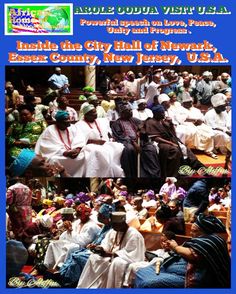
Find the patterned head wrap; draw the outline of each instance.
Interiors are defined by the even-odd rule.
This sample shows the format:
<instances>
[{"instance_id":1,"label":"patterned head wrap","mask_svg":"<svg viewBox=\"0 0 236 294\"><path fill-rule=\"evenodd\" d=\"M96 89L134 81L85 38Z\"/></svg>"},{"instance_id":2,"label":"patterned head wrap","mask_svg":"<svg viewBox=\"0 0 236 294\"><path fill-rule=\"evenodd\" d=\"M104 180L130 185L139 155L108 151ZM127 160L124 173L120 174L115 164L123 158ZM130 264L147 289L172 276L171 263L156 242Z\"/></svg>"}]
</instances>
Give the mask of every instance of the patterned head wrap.
<instances>
[{"instance_id":1,"label":"patterned head wrap","mask_svg":"<svg viewBox=\"0 0 236 294\"><path fill-rule=\"evenodd\" d=\"M65 201L65 199L61 197L58 196L53 199L53 201L59 205L64 205Z\"/></svg>"},{"instance_id":2,"label":"patterned head wrap","mask_svg":"<svg viewBox=\"0 0 236 294\"><path fill-rule=\"evenodd\" d=\"M90 102L96 100L98 100L98 97L96 95L92 95L90 96L86 99Z\"/></svg>"},{"instance_id":3,"label":"patterned head wrap","mask_svg":"<svg viewBox=\"0 0 236 294\"><path fill-rule=\"evenodd\" d=\"M66 198L67 199L73 199L74 197L75 196L71 193L67 195Z\"/></svg>"},{"instance_id":4,"label":"patterned head wrap","mask_svg":"<svg viewBox=\"0 0 236 294\"><path fill-rule=\"evenodd\" d=\"M71 207L72 206L74 202L73 199L67 199L66 201L65 199L64 205L67 207Z\"/></svg>"},{"instance_id":5,"label":"patterned head wrap","mask_svg":"<svg viewBox=\"0 0 236 294\"><path fill-rule=\"evenodd\" d=\"M112 206L105 203L103 204L102 205L99 210L99 213L103 215L103 217L109 219L111 216L111 212L112 214L113 210Z\"/></svg>"},{"instance_id":6,"label":"patterned head wrap","mask_svg":"<svg viewBox=\"0 0 236 294\"><path fill-rule=\"evenodd\" d=\"M46 214L41 217L39 219L41 225L46 228L51 228L53 224L53 217L47 214Z\"/></svg>"},{"instance_id":7,"label":"patterned head wrap","mask_svg":"<svg viewBox=\"0 0 236 294\"><path fill-rule=\"evenodd\" d=\"M91 213L92 209L85 204L83 203L82 203L76 207L76 212L81 216L79 216L82 222L87 220L89 217Z\"/></svg>"},{"instance_id":8,"label":"patterned head wrap","mask_svg":"<svg viewBox=\"0 0 236 294\"><path fill-rule=\"evenodd\" d=\"M218 233L222 233L226 231L225 225L223 224L221 220L212 215L205 215L202 213L200 214L199 214L195 222L196 225L206 233L209 234Z\"/></svg>"},{"instance_id":9,"label":"patterned head wrap","mask_svg":"<svg viewBox=\"0 0 236 294\"><path fill-rule=\"evenodd\" d=\"M93 87L89 86L87 86L83 88L82 91L93 92L95 91Z\"/></svg>"},{"instance_id":10,"label":"patterned head wrap","mask_svg":"<svg viewBox=\"0 0 236 294\"><path fill-rule=\"evenodd\" d=\"M135 74L134 73L133 71L132 71L128 71L127 74L128 77Z\"/></svg>"},{"instance_id":11,"label":"patterned head wrap","mask_svg":"<svg viewBox=\"0 0 236 294\"><path fill-rule=\"evenodd\" d=\"M91 110L95 109L94 105L90 104L85 106L84 106L82 110L83 114L84 115L91 111Z\"/></svg>"},{"instance_id":12,"label":"patterned head wrap","mask_svg":"<svg viewBox=\"0 0 236 294\"><path fill-rule=\"evenodd\" d=\"M13 177L14 176L20 176L23 174L30 164L35 157L36 156L35 152L29 149L22 149L22 150L18 156L19 157L16 157L10 166L9 169Z\"/></svg>"},{"instance_id":13,"label":"patterned head wrap","mask_svg":"<svg viewBox=\"0 0 236 294\"><path fill-rule=\"evenodd\" d=\"M84 95L80 95L79 98L80 101L87 101L87 99Z\"/></svg>"},{"instance_id":14,"label":"patterned head wrap","mask_svg":"<svg viewBox=\"0 0 236 294\"><path fill-rule=\"evenodd\" d=\"M90 198L87 194L83 192L78 192L80 193L76 194L76 199L77 199L82 203L84 203L90 200Z\"/></svg>"},{"instance_id":15,"label":"patterned head wrap","mask_svg":"<svg viewBox=\"0 0 236 294\"><path fill-rule=\"evenodd\" d=\"M126 191L120 191L119 194L121 196L127 197L128 196L128 192Z\"/></svg>"},{"instance_id":16,"label":"patterned head wrap","mask_svg":"<svg viewBox=\"0 0 236 294\"><path fill-rule=\"evenodd\" d=\"M53 202L52 200L48 199L43 199L43 205L52 206Z\"/></svg>"},{"instance_id":17,"label":"patterned head wrap","mask_svg":"<svg viewBox=\"0 0 236 294\"><path fill-rule=\"evenodd\" d=\"M55 116L56 121L63 121L69 118L69 113L67 111L59 110L58 110Z\"/></svg>"},{"instance_id":18,"label":"patterned head wrap","mask_svg":"<svg viewBox=\"0 0 236 294\"><path fill-rule=\"evenodd\" d=\"M105 194L103 194L99 196L95 199L95 203L99 204L97 205L103 204L104 198L104 196ZM108 195L106 195L106 196L107 196Z\"/></svg>"},{"instance_id":19,"label":"patterned head wrap","mask_svg":"<svg viewBox=\"0 0 236 294\"><path fill-rule=\"evenodd\" d=\"M172 91L168 93L168 96L171 98L176 95L176 93Z\"/></svg>"},{"instance_id":20,"label":"patterned head wrap","mask_svg":"<svg viewBox=\"0 0 236 294\"><path fill-rule=\"evenodd\" d=\"M179 199L184 199L187 194L187 191L181 187L179 187L176 192L176 194L177 194Z\"/></svg>"},{"instance_id":21,"label":"patterned head wrap","mask_svg":"<svg viewBox=\"0 0 236 294\"><path fill-rule=\"evenodd\" d=\"M150 199L154 199L154 201L156 197L154 191L153 190L149 190L144 194L147 195Z\"/></svg>"}]
</instances>

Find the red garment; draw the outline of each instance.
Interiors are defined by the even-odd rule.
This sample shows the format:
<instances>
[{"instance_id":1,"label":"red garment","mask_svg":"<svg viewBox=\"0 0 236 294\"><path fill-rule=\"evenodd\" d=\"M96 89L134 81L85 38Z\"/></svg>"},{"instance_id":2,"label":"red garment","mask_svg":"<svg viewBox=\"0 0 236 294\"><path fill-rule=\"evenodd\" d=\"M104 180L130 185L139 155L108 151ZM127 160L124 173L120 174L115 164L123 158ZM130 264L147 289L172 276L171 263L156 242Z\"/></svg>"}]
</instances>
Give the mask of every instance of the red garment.
<instances>
[{"instance_id":1,"label":"red garment","mask_svg":"<svg viewBox=\"0 0 236 294\"><path fill-rule=\"evenodd\" d=\"M32 209L31 205L32 197L32 192L29 187L24 185L21 183L16 183L16 184L9 187L7 191L7 205L9 205L9 210L8 212L12 227L12 230L14 234L16 239L20 239L24 229L32 222Z\"/></svg>"}]
</instances>

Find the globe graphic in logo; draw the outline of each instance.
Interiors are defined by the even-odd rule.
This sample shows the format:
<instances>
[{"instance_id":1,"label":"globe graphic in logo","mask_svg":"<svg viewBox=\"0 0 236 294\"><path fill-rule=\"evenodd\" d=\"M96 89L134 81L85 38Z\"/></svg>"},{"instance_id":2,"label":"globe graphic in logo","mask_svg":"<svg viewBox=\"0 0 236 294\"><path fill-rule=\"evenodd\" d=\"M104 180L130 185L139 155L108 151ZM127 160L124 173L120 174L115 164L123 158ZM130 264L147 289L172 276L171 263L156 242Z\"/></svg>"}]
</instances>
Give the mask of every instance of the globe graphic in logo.
<instances>
[{"instance_id":1,"label":"globe graphic in logo","mask_svg":"<svg viewBox=\"0 0 236 294\"><path fill-rule=\"evenodd\" d=\"M40 23L44 29L45 29L50 32L57 32L64 31L67 27L68 29L69 22L69 18L67 13L63 8L59 7L50 7L46 9L41 11L39 19Z\"/></svg>"}]
</instances>

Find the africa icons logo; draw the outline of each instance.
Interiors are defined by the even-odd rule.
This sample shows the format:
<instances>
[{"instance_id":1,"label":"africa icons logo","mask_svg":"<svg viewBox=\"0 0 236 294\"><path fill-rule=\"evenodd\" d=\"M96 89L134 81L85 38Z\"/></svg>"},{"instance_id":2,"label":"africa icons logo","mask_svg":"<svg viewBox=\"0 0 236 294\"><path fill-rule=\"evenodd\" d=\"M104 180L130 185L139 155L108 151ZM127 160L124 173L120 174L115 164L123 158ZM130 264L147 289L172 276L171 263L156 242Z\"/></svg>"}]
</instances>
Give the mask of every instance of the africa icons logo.
<instances>
[{"instance_id":1,"label":"africa icons logo","mask_svg":"<svg viewBox=\"0 0 236 294\"><path fill-rule=\"evenodd\" d=\"M20 35L18 34L31 35L39 34L42 35L73 35L73 5L71 4L58 3L46 4L29 4L11 4L7 3L9 4L5 4L5 35Z\"/></svg>"}]
</instances>

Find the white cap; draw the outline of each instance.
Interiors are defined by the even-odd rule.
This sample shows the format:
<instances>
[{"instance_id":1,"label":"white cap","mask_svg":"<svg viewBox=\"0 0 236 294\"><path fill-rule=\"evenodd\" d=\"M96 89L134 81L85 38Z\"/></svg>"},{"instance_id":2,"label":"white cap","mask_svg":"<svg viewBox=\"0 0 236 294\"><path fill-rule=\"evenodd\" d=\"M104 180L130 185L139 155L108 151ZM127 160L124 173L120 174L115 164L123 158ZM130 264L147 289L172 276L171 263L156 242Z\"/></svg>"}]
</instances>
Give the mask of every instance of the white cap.
<instances>
[{"instance_id":1,"label":"white cap","mask_svg":"<svg viewBox=\"0 0 236 294\"><path fill-rule=\"evenodd\" d=\"M46 228L51 228L53 224L53 217L49 215L46 214L44 215L39 219L42 226Z\"/></svg>"},{"instance_id":2,"label":"white cap","mask_svg":"<svg viewBox=\"0 0 236 294\"><path fill-rule=\"evenodd\" d=\"M225 104L227 100L227 98L224 94L220 93L218 93L214 95L211 98L211 102L213 106L213 107L217 107L222 105L226 105Z\"/></svg>"},{"instance_id":3,"label":"white cap","mask_svg":"<svg viewBox=\"0 0 236 294\"><path fill-rule=\"evenodd\" d=\"M144 103L146 103L146 100L144 99L140 99L138 100L137 101L137 105Z\"/></svg>"},{"instance_id":4,"label":"white cap","mask_svg":"<svg viewBox=\"0 0 236 294\"><path fill-rule=\"evenodd\" d=\"M177 179L174 177L168 177L167 176L166 181L169 180L173 183L177 182Z\"/></svg>"},{"instance_id":5,"label":"white cap","mask_svg":"<svg viewBox=\"0 0 236 294\"><path fill-rule=\"evenodd\" d=\"M127 211L126 214L126 224L127 222L128 226L133 227L137 229L141 228L140 227L140 223L138 217L135 213L136 212L129 210L131 211Z\"/></svg>"},{"instance_id":6,"label":"white cap","mask_svg":"<svg viewBox=\"0 0 236 294\"><path fill-rule=\"evenodd\" d=\"M61 68L60 67L56 67L55 70L56 71L61 71Z\"/></svg>"},{"instance_id":7,"label":"white cap","mask_svg":"<svg viewBox=\"0 0 236 294\"><path fill-rule=\"evenodd\" d=\"M170 101L170 98L167 94L163 93L158 96L158 100L159 104L161 104L166 101Z\"/></svg>"},{"instance_id":8,"label":"white cap","mask_svg":"<svg viewBox=\"0 0 236 294\"><path fill-rule=\"evenodd\" d=\"M188 92L183 92L182 95L182 103L186 102L190 102L191 101L192 103L193 99Z\"/></svg>"},{"instance_id":9,"label":"white cap","mask_svg":"<svg viewBox=\"0 0 236 294\"><path fill-rule=\"evenodd\" d=\"M208 71L204 71L206 72L203 72L202 76L204 77L208 77L212 75L212 73Z\"/></svg>"}]
</instances>

